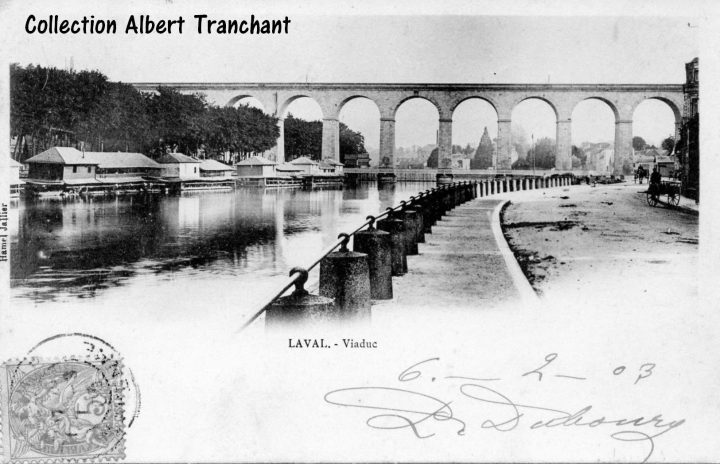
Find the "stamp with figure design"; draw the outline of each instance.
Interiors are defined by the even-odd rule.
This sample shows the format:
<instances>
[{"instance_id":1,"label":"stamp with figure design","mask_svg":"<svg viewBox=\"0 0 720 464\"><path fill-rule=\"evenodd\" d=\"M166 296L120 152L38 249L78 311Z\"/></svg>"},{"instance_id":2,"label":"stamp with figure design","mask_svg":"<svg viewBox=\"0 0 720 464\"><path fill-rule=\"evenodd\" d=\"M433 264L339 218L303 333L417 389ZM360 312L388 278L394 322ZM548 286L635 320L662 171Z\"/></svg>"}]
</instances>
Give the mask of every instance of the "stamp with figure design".
<instances>
[{"instance_id":1,"label":"stamp with figure design","mask_svg":"<svg viewBox=\"0 0 720 464\"><path fill-rule=\"evenodd\" d=\"M124 458L124 439L125 435L122 361L117 359L106 359L102 360L74 358L57 361L49 361L37 358L31 358L20 361L4 363L0 375L0 396L2 411L2 461L14 463L36 462L59 463L84 460L90 462L116 461Z\"/></svg>"}]
</instances>

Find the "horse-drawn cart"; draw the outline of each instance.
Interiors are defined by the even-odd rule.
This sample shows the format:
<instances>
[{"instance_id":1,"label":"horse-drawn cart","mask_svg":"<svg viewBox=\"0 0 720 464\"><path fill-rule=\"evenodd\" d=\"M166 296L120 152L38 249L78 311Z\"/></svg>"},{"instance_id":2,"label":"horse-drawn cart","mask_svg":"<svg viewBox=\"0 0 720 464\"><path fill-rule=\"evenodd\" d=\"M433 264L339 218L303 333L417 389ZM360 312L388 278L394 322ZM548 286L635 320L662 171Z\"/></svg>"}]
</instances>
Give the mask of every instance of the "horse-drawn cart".
<instances>
[{"instance_id":1,"label":"horse-drawn cart","mask_svg":"<svg viewBox=\"0 0 720 464\"><path fill-rule=\"evenodd\" d=\"M647 197L647 201L650 206L657 206L658 203L663 203L667 206L678 206L680 199L680 195L682 183L678 180L664 180L657 184L650 184L646 193ZM660 199L665 196L668 201L664 202Z\"/></svg>"}]
</instances>

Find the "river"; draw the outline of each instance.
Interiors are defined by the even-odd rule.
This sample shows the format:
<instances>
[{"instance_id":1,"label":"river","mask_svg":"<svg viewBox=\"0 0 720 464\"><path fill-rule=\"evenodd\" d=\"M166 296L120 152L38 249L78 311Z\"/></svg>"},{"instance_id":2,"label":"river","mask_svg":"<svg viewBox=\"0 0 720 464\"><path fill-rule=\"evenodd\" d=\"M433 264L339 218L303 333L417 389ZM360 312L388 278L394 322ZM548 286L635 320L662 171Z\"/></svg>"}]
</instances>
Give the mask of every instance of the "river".
<instances>
[{"instance_id":1,"label":"river","mask_svg":"<svg viewBox=\"0 0 720 464\"><path fill-rule=\"evenodd\" d=\"M276 290L292 267L310 263L339 233L353 230L370 214L375 214L434 185L426 183L400 183L379 189L374 184L363 184L341 190L259 189L241 189L225 192L202 192L172 196L156 195L109 198L20 200L11 211L11 304L49 307L75 305L187 305L202 306L209 301L242 306L242 314L250 311ZM317 280L317 271L310 282Z\"/></svg>"}]
</instances>

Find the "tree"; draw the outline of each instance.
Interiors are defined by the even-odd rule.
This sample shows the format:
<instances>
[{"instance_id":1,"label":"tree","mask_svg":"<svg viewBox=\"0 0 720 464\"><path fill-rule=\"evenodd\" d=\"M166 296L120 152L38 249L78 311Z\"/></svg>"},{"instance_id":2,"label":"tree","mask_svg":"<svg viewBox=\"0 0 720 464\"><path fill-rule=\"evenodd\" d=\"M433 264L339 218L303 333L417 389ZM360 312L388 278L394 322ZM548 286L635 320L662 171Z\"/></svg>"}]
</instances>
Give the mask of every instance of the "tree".
<instances>
[{"instance_id":1,"label":"tree","mask_svg":"<svg viewBox=\"0 0 720 464\"><path fill-rule=\"evenodd\" d=\"M668 137L662 141L661 148L666 151L670 154L672 154L675 145L675 141L673 137Z\"/></svg>"},{"instance_id":2,"label":"tree","mask_svg":"<svg viewBox=\"0 0 720 464\"><path fill-rule=\"evenodd\" d=\"M367 152L364 143L364 136L359 132L351 130L348 126L341 122L339 126L340 138L339 142L340 148L340 162L344 164L344 158L346 154L362 154Z\"/></svg>"},{"instance_id":3,"label":"tree","mask_svg":"<svg viewBox=\"0 0 720 464\"><path fill-rule=\"evenodd\" d=\"M275 145L279 132L277 125L277 118L267 115L258 109L246 106L238 107L211 107L207 110L203 123L204 132L203 137L206 151L212 154L219 155L229 151L232 155L241 154L245 157L250 154L262 153Z\"/></svg>"},{"instance_id":4,"label":"tree","mask_svg":"<svg viewBox=\"0 0 720 464\"><path fill-rule=\"evenodd\" d=\"M78 125L90 111L97 107L108 86L107 77L96 71L84 71L76 72L30 65L25 68L13 63L10 69L11 88L10 96L11 135L18 138L15 157L19 158L22 142L27 135L34 141L31 156L57 143L59 133L66 139L75 139L74 133Z\"/></svg>"},{"instance_id":5,"label":"tree","mask_svg":"<svg viewBox=\"0 0 720 464\"><path fill-rule=\"evenodd\" d=\"M494 145L488 133L487 127L485 127L474 157L471 161L471 169L486 169L492 166L494 150Z\"/></svg>"},{"instance_id":6,"label":"tree","mask_svg":"<svg viewBox=\"0 0 720 464\"><path fill-rule=\"evenodd\" d=\"M534 159L534 167L542 169L550 169L555 167L555 156L556 158L555 149L555 141L546 137L538 140L534 148L528 149L526 159L528 161L527 165L531 167L533 166L533 157Z\"/></svg>"},{"instance_id":7,"label":"tree","mask_svg":"<svg viewBox=\"0 0 720 464\"><path fill-rule=\"evenodd\" d=\"M638 151L643 150L647 147L647 143L646 142L643 138L639 136L635 136L632 140L632 146L634 150Z\"/></svg>"},{"instance_id":8,"label":"tree","mask_svg":"<svg viewBox=\"0 0 720 464\"><path fill-rule=\"evenodd\" d=\"M306 121L300 118L296 118L290 113L285 119L284 124L284 129L285 149L286 159L291 160L303 156L307 156L312 159L319 160L321 155L322 143L322 123L319 121Z\"/></svg>"},{"instance_id":9,"label":"tree","mask_svg":"<svg viewBox=\"0 0 720 464\"><path fill-rule=\"evenodd\" d=\"M285 144L285 151L287 159L294 159L301 156L308 156L312 159L319 160L321 156L322 144L322 123L319 121L306 121L300 118L295 117L290 114L285 120L284 132ZM364 137L361 133L353 131L345 123L340 123L339 128L340 162L344 162L344 156L347 154L359 154L366 153L366 149L364 145Z\"/></svg>"},{"instance_id":10,"label":"tree","mask_svg":"<svg viewBox=\"0 0 720 464\"><path fill-rule=\"evenodd\" d=\"M106 91L88 113L76 126L76 136L78 140L86 142L86 148L99 150L114 151L141 151L145 145L152 143L151 125L145 109L143 96L132 85L121 83L110 82Z\"/></svg>"},{"instance_id":11,"label":"tree","mask_svg":"<svg viewBox=\"0 0 720 464\"><path fill-rule=\"evenodd\" d=\"M587 155L582 148L576 147L578 146L573 145L572 148L572 158L578 160L578 165L572 167L585 167L587 159Z\"/></svg>"},{"instance_id":12,"label":"tree","mask_svg":"<svg viewBox=\"0 0 720 464\"><path fill-rule=\"evenodd\" d=\"M438 148L434 148L431 152L430 156L428 158L426 163L428 168L437 168L438 166L438 156L439 151Z\"/></svg>"},{"instance_id":13,"label":"tree","mask_svg":"<svg viewBox=\"0 0 720 464\"><path fill-rule=\"evenodd\" d=\"M527 158L519 158L514 162L512 163L511 168L512 169L525 169L523 170L531 169L533 168L532 161Z\"/></svg>"},{"instance_id":14,"label":"tree","mask_svg":"<svg viewBox=\"0 0 720 464\"><path fill-rule=\"evenodd\" d=\"M164 86L159 86L156 93L147 95L145 104L149 122L153 130L150 145L146 147L146 151L156 156L161 156L170 147L176 148L181 152L191 155L195 154L202 145L204 132L203 124L208 106L203 95L199 94L182 94L176 89Z\"/></svg>"}]
</instances>

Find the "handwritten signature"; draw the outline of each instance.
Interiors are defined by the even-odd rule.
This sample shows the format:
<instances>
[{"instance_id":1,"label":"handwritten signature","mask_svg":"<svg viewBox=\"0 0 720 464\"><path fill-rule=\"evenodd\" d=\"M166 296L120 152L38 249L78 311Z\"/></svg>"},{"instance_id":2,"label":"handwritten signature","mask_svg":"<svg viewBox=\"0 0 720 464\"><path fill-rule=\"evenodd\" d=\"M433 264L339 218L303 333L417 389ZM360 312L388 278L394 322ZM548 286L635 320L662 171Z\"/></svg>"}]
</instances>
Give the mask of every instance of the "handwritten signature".
<instances>
[{"instance_id":1,"label":"handwritten signature","mask_svg":"<svg viewBox=\"0 0 720 464\"><path fill-rule=\"evenodd\" d=\"M571 427L581 427L605 429L613 427L610 437L621 442L645 442L648 446L648 451L642 462L646 462L654 452L656 438L684 424L686 419L671 420L665 419L662 414L656 414L651 418L641 417L625 418L608 418L595 411L593 405L586 405L574 411L570 411L515 401L495 388L488 387L488 383L501 380L497 378L479 378L454 375L443 378L461 380L457 391L461 396L487 406L492 405L491 412L479 422L479 428L505 432L510 432L522 426L528 426L532 430ZM454 401L447 401L419 391L388 386L365 386L336 389L327 393L324 398L326 402L333 405L379 411L366 419L366 425L374 429L389 430L409 429L418 439L428 439L436 434L431 431L434 424L441 422L452 424L457 435L464 436L470 425L456 414L451 405ZM439 358L429 358L413 365L401 372L397 380L403 383L415 381L422 376L421 365L439 361ZM522 375L538 374L538 380L542 380L541 370L557 358L557 354L553 353L545 357L545 365ZM640 367L637 382L651 375L656 364L648 363ZM556 375L565 378L584 380L586 378L576 376ZM617 367L612 375L619 375Z\"/></svg>"}]
</instances>

